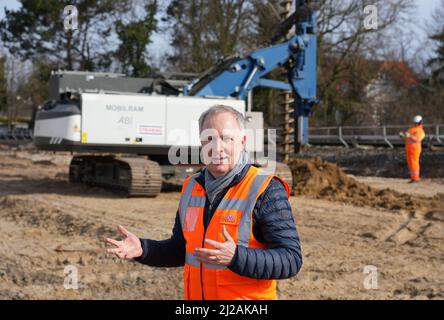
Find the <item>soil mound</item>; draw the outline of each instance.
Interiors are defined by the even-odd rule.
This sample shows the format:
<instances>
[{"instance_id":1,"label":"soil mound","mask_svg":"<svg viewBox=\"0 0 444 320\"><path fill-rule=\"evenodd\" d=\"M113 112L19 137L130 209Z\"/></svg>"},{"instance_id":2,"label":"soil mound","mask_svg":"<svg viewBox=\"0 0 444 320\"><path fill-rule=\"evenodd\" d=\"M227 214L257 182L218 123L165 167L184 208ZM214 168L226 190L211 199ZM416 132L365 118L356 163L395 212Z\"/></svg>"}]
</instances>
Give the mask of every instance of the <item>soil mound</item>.
<instances>
[{"instance_id":1,"label":"soil mound","mask_svg":"<svg viewBox=\"0 0 444 320\"><path fill-rule=\"evenodd\" d=\"M335 164L323 160L319 157L315 157L308 159L291 159L288 164L292 170L295 194L305 195L320 199L322 198L330 200L338 201L359 206L377 207L390 210L427 211L444 210L444 194L438 194L431 198L419 196L414 196L389 189L377 190L348 176L342 169Z\"/></svg>"}]
</instances>

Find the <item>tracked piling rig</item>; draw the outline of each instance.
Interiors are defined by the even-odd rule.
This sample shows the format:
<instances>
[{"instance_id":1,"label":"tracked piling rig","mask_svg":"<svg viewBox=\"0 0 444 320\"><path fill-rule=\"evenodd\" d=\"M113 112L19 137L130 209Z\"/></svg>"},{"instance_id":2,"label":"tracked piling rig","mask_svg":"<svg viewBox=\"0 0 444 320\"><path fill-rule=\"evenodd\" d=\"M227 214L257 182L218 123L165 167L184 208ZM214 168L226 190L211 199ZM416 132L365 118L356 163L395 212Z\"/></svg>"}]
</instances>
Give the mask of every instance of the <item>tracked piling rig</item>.
<instances>
[{"instance_id":1,"label":"tracked piling rig","mask_svg":"<svg viewBox=\"0 0 444 320\"><path fill-rule=\"evenodd\" d=\"M171 158L187 159L190 164L190 156L199 154L200 144L197 121L201 113L216 104L228 105L244 114L247 120L247 129L263 129L263 116L261 112L252 112L251 95L253 89L262 86L294 93L293 109L294 141L296 146L307 143L308 118L316 101L316 13L309 1L295 1L296 11L281 24L269 44L244 56L233 56L222 60L195 80L190 81L190 75L169 75L160 80L131 78L121 74L60 71L52 74L50 81L50 100L35 115L34 142L38 149L56 151L70 151L76 153L70 164L70 181L83 183L122 191L130 196L155 196L160 192L162 183L173 181L179 184L187 176L201 169L202 164L185 165L180 163L171 163ZM259 154L264 154L263 134L247 137L247 151ZM284 163L278 163L274 172L279 175L292 185L292 173ZM267 79L266 75L277 68L285 68L287 76L287 82ZM279 42L294 25L296 32L289 38Z\"/></svg>"}]
</instances>

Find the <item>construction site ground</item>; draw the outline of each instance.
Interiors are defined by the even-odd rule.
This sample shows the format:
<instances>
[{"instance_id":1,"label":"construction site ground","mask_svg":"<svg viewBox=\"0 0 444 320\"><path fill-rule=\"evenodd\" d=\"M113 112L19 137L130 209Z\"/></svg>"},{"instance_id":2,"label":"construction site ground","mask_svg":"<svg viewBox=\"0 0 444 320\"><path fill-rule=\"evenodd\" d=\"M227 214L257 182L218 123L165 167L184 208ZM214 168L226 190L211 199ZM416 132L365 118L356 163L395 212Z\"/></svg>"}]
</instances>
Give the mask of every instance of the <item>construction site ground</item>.
<instances>
[{"instance_id":1,"label":"construction site ground","mask_svg":"<svg viewBox=\"0 0 444 320\"><path fill-rule=\"evenodd\" d=\"M138 236L159 240L170 237L179 199L179 191L162 192L157 198L127 198L98 188L69 184L68 169L71 155L38 152L30 147L0 146L0 299L179 299L183 298L182 268L153 268L130 261L121 261L105 253L104 237L117 237L116 226L120 223ZM361 176L358 170L351 170L352 176L343 172L340 168L319 158L312 159L308 153L306 160L293 162L292 167L296 185L296 194L290 199L301 240L303 255L303 267L296 277L278 282L279 299L444 299L444 176L425 176L420 184L408 185L405 177L370 175L371 170ZM65 266L75 266L78 272L78 289L65 289ZM368 286L369 275L364 273L366 266L375 266L377 279ZM436 164L436 169L444 167L444 156Z\"/></svg>"}]
</instances>

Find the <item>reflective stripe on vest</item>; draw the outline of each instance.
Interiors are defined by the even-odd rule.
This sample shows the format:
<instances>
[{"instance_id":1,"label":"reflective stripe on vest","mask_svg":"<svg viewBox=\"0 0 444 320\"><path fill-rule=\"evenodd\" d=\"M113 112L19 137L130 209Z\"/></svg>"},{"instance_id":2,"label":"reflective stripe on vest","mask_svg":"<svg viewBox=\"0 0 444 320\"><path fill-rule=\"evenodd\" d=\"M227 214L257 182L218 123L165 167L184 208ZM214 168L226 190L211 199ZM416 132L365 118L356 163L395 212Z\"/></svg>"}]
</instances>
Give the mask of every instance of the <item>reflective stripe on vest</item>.
<instances>
[{"instance_id":1,"label":"reflective stripe on vest","mask_svg":"<svg viewBox=\"0 0 444 320\"><path fill-rule=\"evenodd\" d=\"M259 191L265 180L270 176L258 173L256 176L251 186L246 199L231 199L223 198L217 208L221 210L239 210L243 212L239 226L238 237L237 244L247 247L250 238L251 218L251 213L256 203L256 198ZM181 198L179 205L180 215L180 219L182 230L184 230L184 226L186 214L186 209L190 206L201 208L205 207L206 196L196 196L191 194L195 186L197 174L190 177L190 178Z\"/></svg>"},{"instance_id":2,"label":"reflective stripe on vest","mask_svg":"<svg viewBox=\"0 0 444 320\"><path fill-rule=\"evenodd\" d=\"M185 261L185 263L193 266L198 267L200 266L200 262L199 261L195 259L194 255L192 253L186 252ZM227 267L226 266L218 265L205 264L205 268L214 269L227 269Z\"/></svg>"}]
</instances>

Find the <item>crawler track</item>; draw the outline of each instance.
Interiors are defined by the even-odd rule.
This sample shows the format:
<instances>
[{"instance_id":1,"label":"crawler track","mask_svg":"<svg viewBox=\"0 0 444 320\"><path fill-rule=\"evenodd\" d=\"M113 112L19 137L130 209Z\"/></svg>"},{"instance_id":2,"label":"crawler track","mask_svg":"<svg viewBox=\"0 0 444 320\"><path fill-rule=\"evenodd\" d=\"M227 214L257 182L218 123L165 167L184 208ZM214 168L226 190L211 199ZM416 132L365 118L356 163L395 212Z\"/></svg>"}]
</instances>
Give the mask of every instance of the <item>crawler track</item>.
<instances>
[{"instance_id":1,"label":"crawler track","mask_svg":"<svg viewBox=\"0 0 444 320\"><path fill-rule=\"evenodd\" d=\"M130 157L96 156L87 155L85 156L76 156L71 160L69 175L71 182L80 183L101 187L107 189L121 191L131 197L135 196L156 197L161 191L162 180L161 169L157 162L142 158Z\"/></svg>"}]
</instances>

